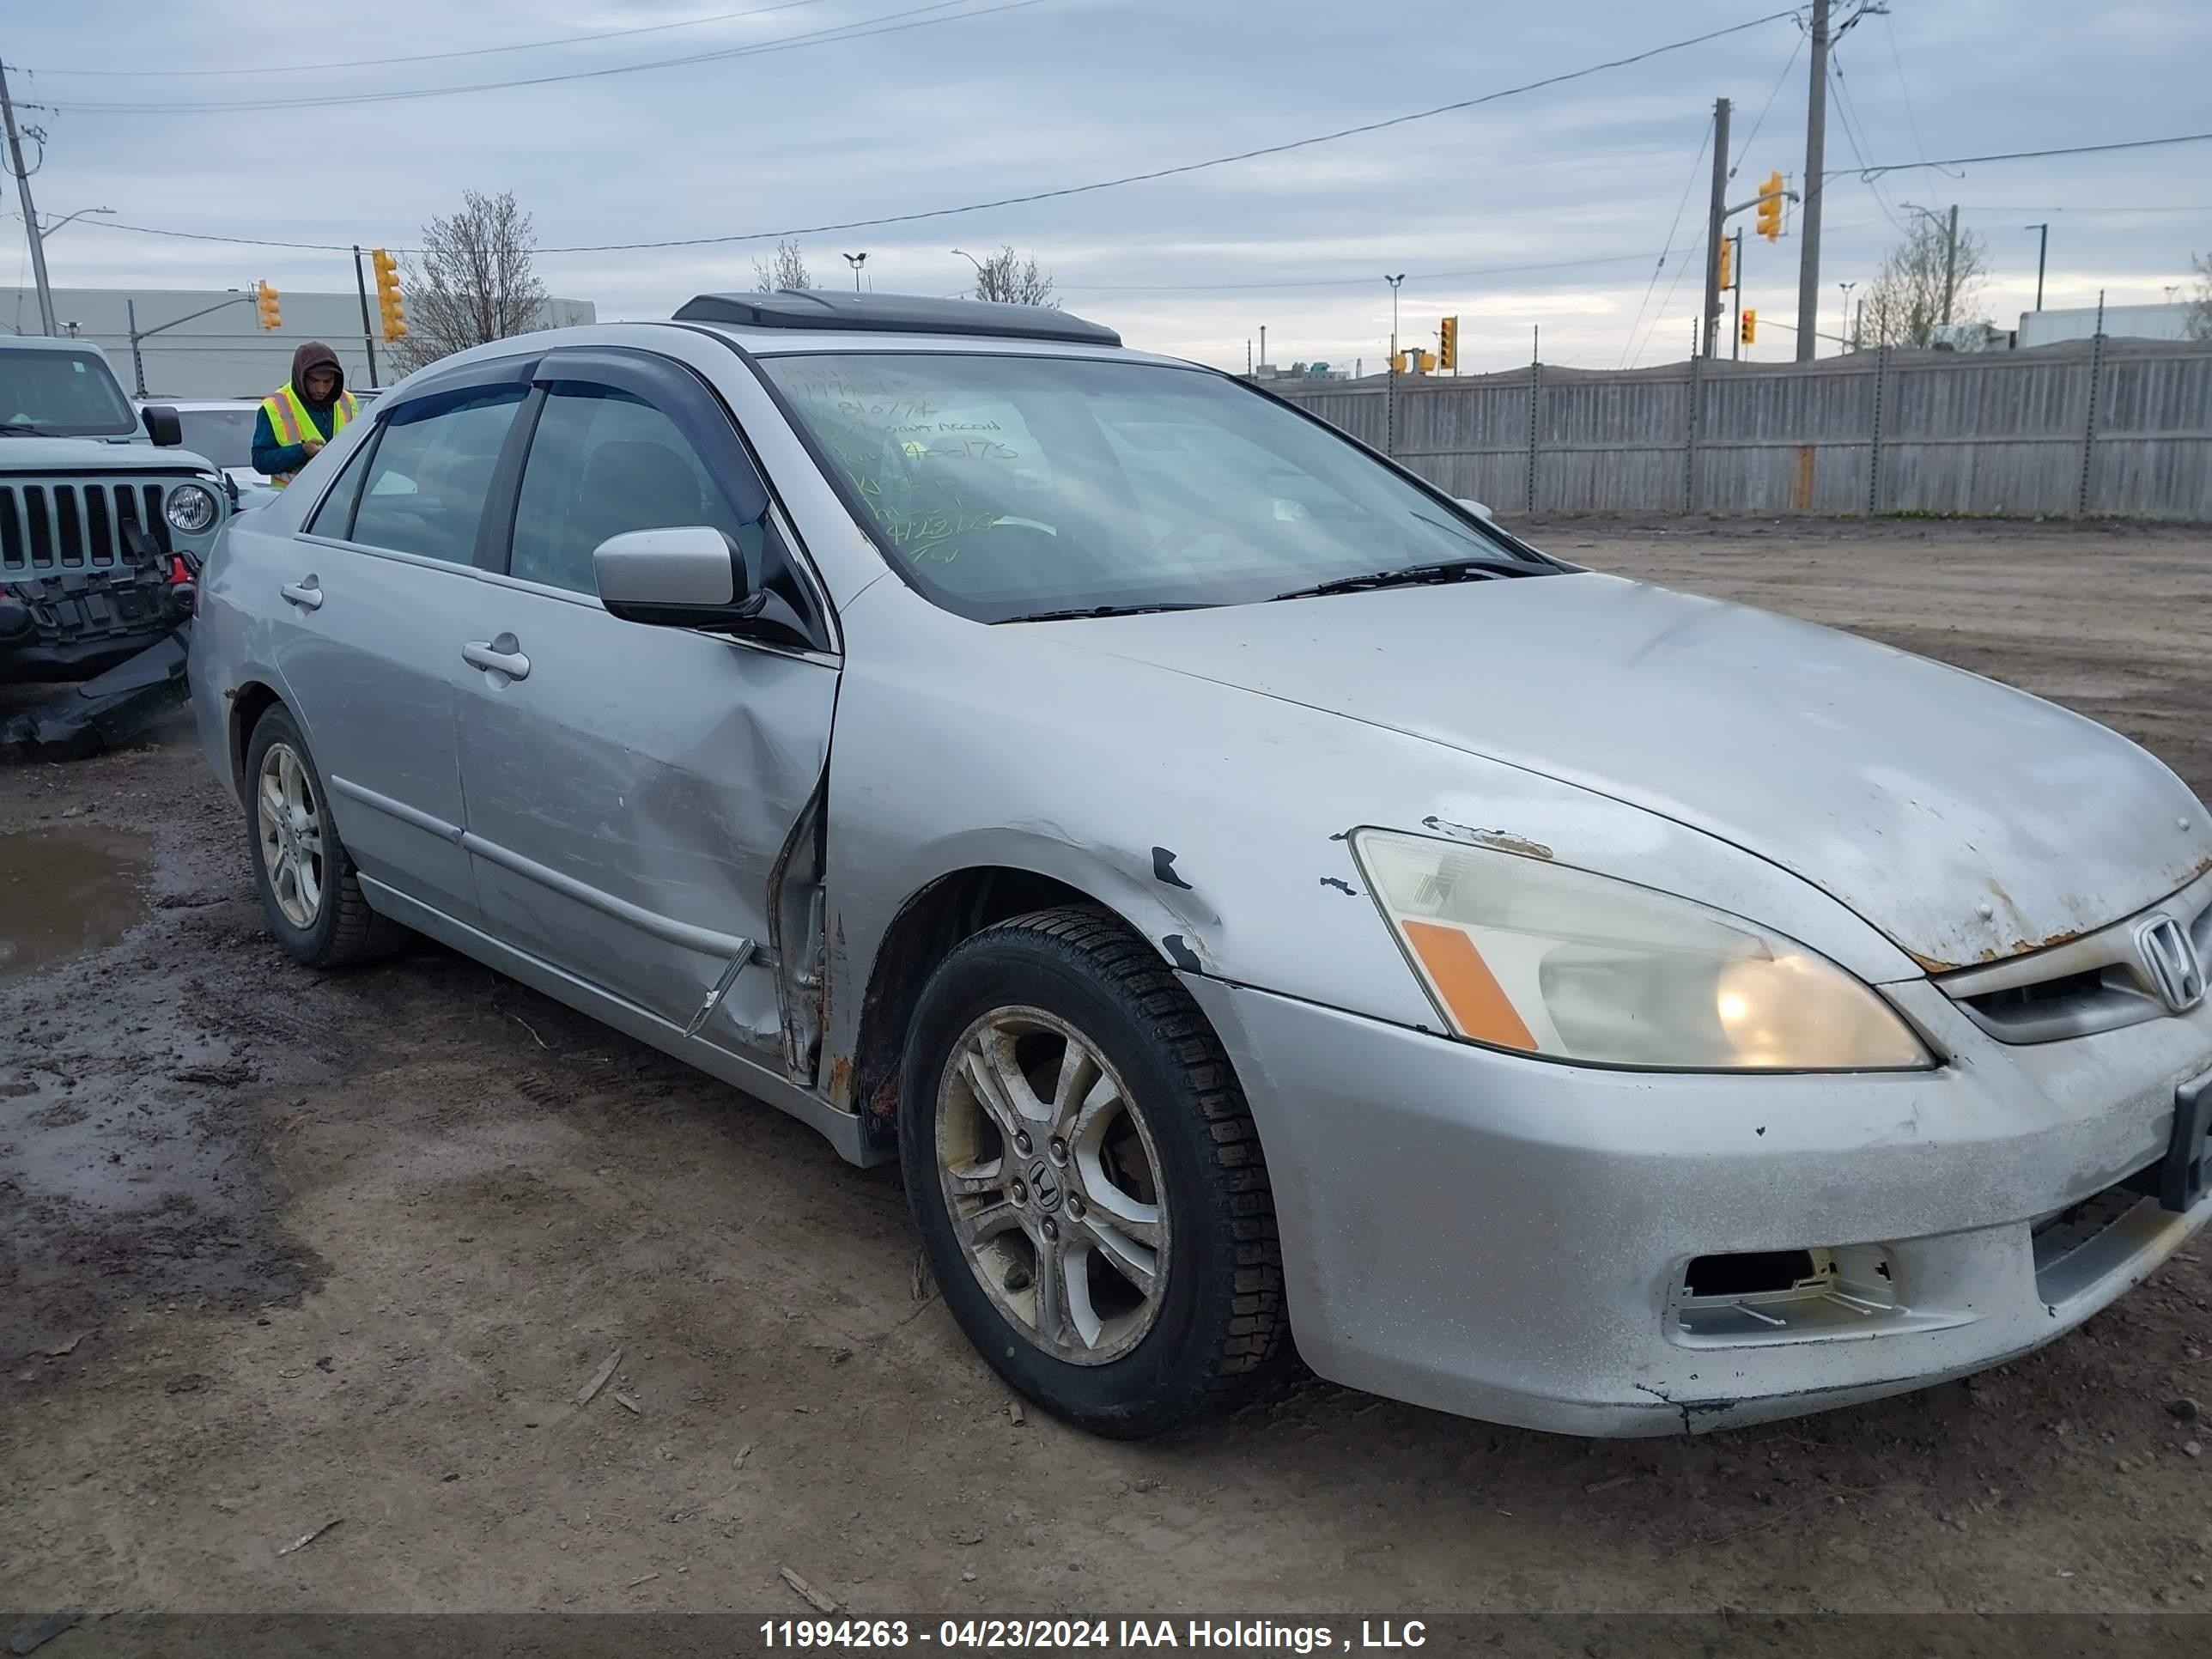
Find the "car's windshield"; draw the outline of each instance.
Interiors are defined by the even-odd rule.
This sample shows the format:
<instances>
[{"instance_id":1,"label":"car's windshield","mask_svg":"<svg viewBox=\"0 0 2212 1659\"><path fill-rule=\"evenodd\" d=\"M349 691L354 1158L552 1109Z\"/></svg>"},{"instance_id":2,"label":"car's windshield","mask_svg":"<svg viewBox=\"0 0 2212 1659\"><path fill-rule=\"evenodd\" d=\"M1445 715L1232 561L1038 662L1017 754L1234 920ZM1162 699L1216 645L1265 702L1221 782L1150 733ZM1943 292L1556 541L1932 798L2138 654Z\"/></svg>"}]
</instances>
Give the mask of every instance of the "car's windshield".
<instances>
[{"instance_id":1,"label":"car's windshield","mask_svg":"<svg viewBox=\"0 0 2212 1659\"><path fill-rule=\"evenodd\" d=\"M232 408L179 410L184 447L222 468L251 468L251 449L257 414L256 406L241 406Z\"/></svg>"},{"instance_id":2,"label":"car's windshield","mask_svg":"<svg viewBox=\"0 0 2212 1659\"><path fill-rule=\"evenodd\" d=\"M1060 611L1239 604L1381 571L1471 559L1529 570L1547 568L1326 428L1217 374L1168 366L1060 357L859 352L762 357L761 365L830 461L833 479L885 554L932 600L962 615L991 622Z\"/></svg>"},{"instance_id":3,"label":"car's windshield","mask_svg":"<svg viewBox=\"0 0 2212 1659\"><path fill-rule=\"evenodd\" d=\"M138 422L103 357L91 351L17 349L0 351L0 434L64 436L123 436L136 434Z\"/></svg>"}]
</instances>

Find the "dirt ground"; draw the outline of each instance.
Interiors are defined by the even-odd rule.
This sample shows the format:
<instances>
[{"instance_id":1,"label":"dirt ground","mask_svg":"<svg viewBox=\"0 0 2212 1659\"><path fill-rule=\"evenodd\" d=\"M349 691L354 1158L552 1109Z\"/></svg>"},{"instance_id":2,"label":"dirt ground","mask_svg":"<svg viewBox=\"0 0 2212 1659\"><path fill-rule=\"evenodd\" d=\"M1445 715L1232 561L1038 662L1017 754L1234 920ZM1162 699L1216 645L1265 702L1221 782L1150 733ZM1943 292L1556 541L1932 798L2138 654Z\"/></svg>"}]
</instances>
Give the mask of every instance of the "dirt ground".
<instances>
[{"instance_id":1,"label":"dirt ground","mask_svg":"<svg viewBox=\"0 0 2212 1659\"><path fill-rule=\"evenodd\" d=\"M1434 1613L1445 1610L2212 1610L2212 1424L2177 1419L2172 1401L2212 1395L2212 1281L2198 1247L2074 1336L2002 1370L1891 1401L1705 1439L1591 1443L1464 1421L1302 1381L1226 1423L1143 1446L1095 1442L1030 1411L1023 1422L926 1287L894 1170L854 1170L801 1125L427 944L369 971L321 980L294 967L261 931L238 821L178 720L132 752L0 774L0 1606L212 1610L709 1610L805 1616L781 1566L860 1613ZM2212 607L2212 533L2033 526L1593 524L1534 526L1533 538L1573 560L1843 624L2050 695L2145 742L2212 798L2212 661L2190 619ZM578 1391L618 1349L615 1376L586 1407Z\"/></svg>"}]
</instances>

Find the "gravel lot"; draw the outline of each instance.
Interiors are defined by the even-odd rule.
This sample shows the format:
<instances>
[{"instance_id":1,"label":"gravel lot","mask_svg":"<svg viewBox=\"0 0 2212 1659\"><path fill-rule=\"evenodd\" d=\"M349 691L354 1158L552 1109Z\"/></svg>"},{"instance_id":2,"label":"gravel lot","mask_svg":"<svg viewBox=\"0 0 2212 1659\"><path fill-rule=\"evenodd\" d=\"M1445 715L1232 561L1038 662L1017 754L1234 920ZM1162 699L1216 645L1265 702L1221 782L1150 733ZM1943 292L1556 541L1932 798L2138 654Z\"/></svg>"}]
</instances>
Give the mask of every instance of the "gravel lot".
<instances>
[{"instance_id":1,"label":"gravel lot","mask_svg":"<svg viewBox=\"0 0 2212 1659\"><path fill-rule=\"evenodd\" d=\"M799 1125L433 946L331 980L299 971L262 934L236 818L177 720L142 749L86 763L0 770L0 1607L808 1612L778 1576L787 1565L859 1613L1836 1609L2212 1610L2212 1424L2178 1419L2172 1402L2212 1395L2212 1287L2201 1247L2054 1349L1969 1382L1785 1425L1696 1440L1593 1444L1455 1419L1302 1381L1223 1425L1145 1446L1113 1445L1017 1413L926 1288L894 1170L854 1171ZM2212 600L2212 532L1982 526L1593 525L1537 526L1533 538L1571 559L1852 628L2055 697L2144 742L2212 799L2212 674L2190 618ZM615 1377L586 1407L578 1390L618 1348Z\"/></svg>"}]
</instances>

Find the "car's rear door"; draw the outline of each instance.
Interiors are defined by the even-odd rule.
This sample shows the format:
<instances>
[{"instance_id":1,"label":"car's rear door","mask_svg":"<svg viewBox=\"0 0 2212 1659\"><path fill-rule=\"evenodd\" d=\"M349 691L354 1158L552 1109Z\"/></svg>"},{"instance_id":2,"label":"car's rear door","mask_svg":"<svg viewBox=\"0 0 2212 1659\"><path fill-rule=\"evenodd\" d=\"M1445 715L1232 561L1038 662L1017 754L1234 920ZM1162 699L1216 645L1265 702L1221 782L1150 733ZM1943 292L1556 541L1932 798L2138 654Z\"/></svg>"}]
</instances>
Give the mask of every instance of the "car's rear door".
<instances>
[{"instance_id":1,"label":"car's rear door","mask_svg":"<svg viewBox=\"0 0 2212 1659\"><path fill-rule=\"evenodd\" d=\"M300 534L282 544L281 568L270 571L274 662L320 769L341 835L365 878L465 922L477 914L473 880L461 841L465 820L453 702L463 634L480 581L489 487L529 391L529 359L467 371L380 412L377 429L360 446Z\"/></svg>"},{"instance_id":2,"label":"car's rear door","mask_svg":"<svg viewBox=\"0 0 2212 1659\"><path fill-rule=\"evenodd\" d=\"M507 574L489 578L458 706L471 850L486 931L662 1021L753 1060L774 1063L784 1042L770 918L770 884L780 855L823 774L838 679L826 631L826 606L788 580L796 567L761 477L726 410L701 375L670 358L624 349L577 349L550 354L538 367L526 419L532 434L514 497ZM781 571L784 611L804 625L782 646L616 620L599 603L591 555L600 541L624 531L697 524L718 527L743 547L756 581Z\"/></svg>"}]
</instances>

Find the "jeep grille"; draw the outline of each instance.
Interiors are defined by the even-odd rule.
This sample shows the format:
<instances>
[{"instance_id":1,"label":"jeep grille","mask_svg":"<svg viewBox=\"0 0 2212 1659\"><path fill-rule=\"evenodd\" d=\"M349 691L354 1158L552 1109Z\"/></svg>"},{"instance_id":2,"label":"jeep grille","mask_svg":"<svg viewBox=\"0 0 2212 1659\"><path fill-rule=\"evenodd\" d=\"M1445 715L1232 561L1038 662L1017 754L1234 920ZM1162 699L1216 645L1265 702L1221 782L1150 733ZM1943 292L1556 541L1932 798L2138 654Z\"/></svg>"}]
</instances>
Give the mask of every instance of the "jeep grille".
<instances>
[{"instance_id":1,"label":"jeep grille","mask_svg":"<svg viewBox=\"0 0 2212 1659\"><path fill-rule=\"evenodd\" d=\"M0 483L0 577L70 568L112 567L134 562L125 526L134 526L149 533L153 548L162 556L171 551L161 483Z\"/></svg>"}]
</instances>

